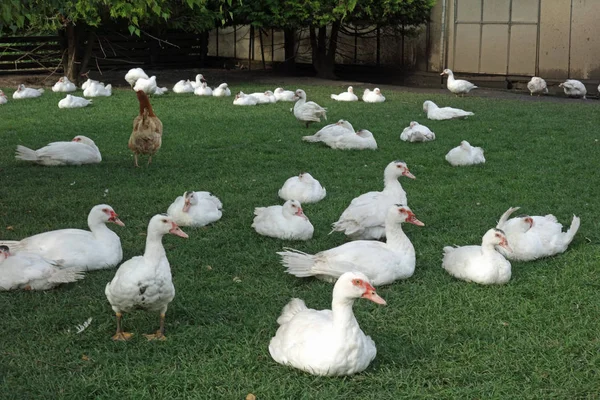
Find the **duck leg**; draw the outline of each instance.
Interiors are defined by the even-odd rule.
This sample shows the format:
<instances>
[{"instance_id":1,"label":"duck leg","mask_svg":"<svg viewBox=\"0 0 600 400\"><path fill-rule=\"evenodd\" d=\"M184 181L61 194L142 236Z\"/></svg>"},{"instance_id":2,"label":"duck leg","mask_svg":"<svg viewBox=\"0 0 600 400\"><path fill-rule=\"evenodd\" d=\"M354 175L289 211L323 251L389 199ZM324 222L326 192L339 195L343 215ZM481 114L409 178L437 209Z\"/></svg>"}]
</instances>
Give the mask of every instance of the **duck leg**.
<instances>
[{"instance_id":1,"label":"duck leg","mask_svg":"<svg viewBox=\"0 0 600 400\"><path fill-rule=\"evenodd\" d=\"M165 337L164 333L165 313L161 313L160 316L160 325L159 329L156 333L152 334L144 334L144 335L149 341L154 340L166 340L166 335Z\"/></svg>"},{"instance_id":2,"label":"duck leg","mask_svg":"<svg viewBox=\"0 0 600 400\"><path fill-rule=\"evenodd\" d=\"M116 333L112 338L113 341L126 341L130 339L133 335L132 333L124 332L123 332L121 324L122 314L123 313L118 312L116 313L117 321L117 329Z\"/></svg>"},{"instance_id":3,"label":"duck leg","mask_svg":"<svg viewBox=\"0 0 600 400\"><path fill-rule=\"evenodd\" d=\"M134 153L134 165L135 167L139 167L138 162L137 153Z\"/></svg>"},{"instance_id":4,"label":"duck leg","mask_svg":"<svg viewBox=\"0 0 600 400\"><path fill-rule=\"evenodd\" d=\"M152 155L149 156L148 164L146 165L150 165L152 160Z\"/></svg>"}]
</instances>

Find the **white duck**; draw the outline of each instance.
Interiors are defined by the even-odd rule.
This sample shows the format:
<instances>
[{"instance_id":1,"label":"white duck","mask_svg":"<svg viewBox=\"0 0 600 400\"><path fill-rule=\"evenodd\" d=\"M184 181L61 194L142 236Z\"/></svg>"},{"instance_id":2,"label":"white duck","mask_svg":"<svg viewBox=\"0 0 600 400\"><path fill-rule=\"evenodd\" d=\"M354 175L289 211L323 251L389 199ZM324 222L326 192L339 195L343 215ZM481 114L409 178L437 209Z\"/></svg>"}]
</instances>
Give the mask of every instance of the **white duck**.
<instances>
[{"instance_id":1,"label":"white duck","mask_svg":"<svg viewBox=\"0 0 600 400\"><path fill-rule=\"evenodd\" d=\"M349 102L358 101L358 97L354 94L353 87L349 85L346 92L343 92L337 95L335 94L331 94L331 99L333 99L337 101L344 101Z\"/></svg>"},{"instance_id":2,"label":"white duck","mask_svg":"<svg viewBox=\"0 0 600 400\"><path fill-rule=\"evenodd\" d=\"M154 93L154 95L161 95L165 94L168 90L168 88L166 87L157 87Z\"/></svg>"},{"instance_id":3,"label":"white duck","mask_svg":"<svg viewBox=\"0 0 600 400\"><path fill-rule=\"evenodd\" d=\"M288 90L284 90L283 88L279 87L274 90L274 95L276 99L276 101L280 101L293 102L297 100L295 93L295 92Z\"/></svg>"},{"instance_id":4,"label":"white duck","mask_svg":"<svg viewBox=\"0 0 600 400\"><path fill-rule=\"evenodd\" d=\"M213 96L216 97L222 97L231 96L231 92L229 88L227 83L223 83L213 90Z\"/></svg>"},{"instance_id":5,"label":"white duck","mask_svg":"<svg viewBox=\"0 0 600 400\"><path fill-rule=\"evenodd\" d=\"M209 86L208 88L207 82L202 82L201 85L194 90L194 94L200 96L211 96L213 95L213 91Z\"/></svg>"},{"instance_id":6,"label":"white duck","mask_svg":"<svg viewBox=\"0 0 600 400\"><path fill-rule=\"evenodd\" d=\"M320 122L322 117L326 120L327 118L326 113L326 109L320 106L316 103L311 101L306 101L307 97L305 91L301 89L297 89L295 94L298 99L294 105L293 110L294 115L299 121L304 122L307 128L311 122Z\"/></svg>"},{"instance_id":7,"label":"white duck","mask_svg":"<svg viewBox=\"0 0 600 400\"><path fill-rule=\"evenodd\" d=\"M288 200L281 206L277 205L268 207L257 207L254 211L255 217L251 226L261 235L287 240L309 240L313 237L314 228L303 211L300 202L296 200Z\"/></svg>"},{"instance_id":8,"label":"white duck","mask_svg":"<svg viewBox=\"0 0 600 400\"><path fill-rule=\"evenodd\" d=\"M474 113L469 111L465 111L461 109L446 107L441 108L431 101L428 100L423 103L423 111L427 114L427 118L431 120L447 120L451 119L464 118L474 115Z\"/></svg>"},{"instance_id":9,"label":"white duck","mask_svg":"<svg viewBox=\"0 0 600 400\"><path fill-rule=\"evenodd\" d=\"M96 80L93 80L89 78L82 84L81 89L83 90L87 89L90 85L95 84L101 84L103 87L104 85L104 83L102 83Z\"/></svg>"},{"instance_id":10,"label":"white duck","mask_svg":"<svg viewBox=\"0 0 600 400\"><path fill-rule=\"evenodd\" d=\"M377 143L371 131L365 129L361 129L355 132L348 132L334 138L330 141L324 142L330 147L334 149L340 149L345 150L352 149L359 150L366 149L377 150Z\"/></svg>"},{"instance_id":11,"label":"white duck","mask_svg":"<svg viewBox=\"0 0 600 400\"><path fill-rule=\"evenodd\" d=\"M415 250L410 240L403 231L401 224L407 222L419 226L425 226L422 222L418 220L408 206L398 205L393 205L386 211L385 228L387 241L383 242L372 240L360 240L349 242L334 248L311 255L292 249L278 253L282 258L282 264L287 268L287 272L298 277L307 277L312 276L332 282L346 272L357 271L365 274L374 285L386 285L400 279L407 279L413 275L416 263Z\"/></svg>"},{"instance_id":12,"label":"white duck","mask_svg":"<svg viewBox=\"0 0 600 400\"><path fill-rule=\"evenodd\" d=\"M37 89L30 88L26 88L24 84L20 84L17 89L13 94L13 99L17 99L34 98L39 97L44 93L44 89L43 88Z\"/></svg>"},{"instance_id":13,"label":"white duck","mask_svg":"<svg viewBox=\"0 0 600 400\"><path fill-rule=\"evenodd\" d=\"M111 222L124 227L113 208L105 204L93 206L88 216L87 220L90 231L78 229L64 229L51 231L38 234L19 241L0 241L0 245L8 246L14 253L25 252L32 252L50 260L61 260L61 265L66 268L73 268L91 270L110 268L114 267L122 260L122 249L119 237L107 227L106 223Z\"/></svg>"},{"instance_id":14,"label":"white duck","mask_svg":"<svg viewBox=\"0 0 600 400\"><path fill-rule=\"evenodd\" d=\"M363 194L353 199L350 204L341 215L338 221L332 224L332 232L335 231L343 232L353 240L360 239L368 240L373 239L377 240L385 237L385 222L386 214L390 207L396 204L407 204L407 198L406 194L398 180L399 177L404 176L415 180L415 177L409 170L405 162L401 161L393 161L387 165L384 171L384 190L380 192L374 191Z\"/></svg>"},{"instance_id":15,"label":"white duck","mask_svg":"<svg viewBox=\"0 0 600 400\"><path fill-rule=\"evenodd\" d=\"M209 192L203 191L196 192L194 191L187 191L181 196L177 197L175 201L168 208L167 214L173 218L174 222L181 226L186 226L201 227L217 221L222 217L222 204L220 200Z\"/></svg>"},{"instance_id":16,"label":"white duck","mask_svg":"<svg viewBox=\"0 0 600 400\"><path fill-rule=\"evenodd\" d=\"M133 334L122 331L121 321L123 312L129 312L139 308L149 311L158 311L160 315L160 328L155 334L145 335L148 340L165 340L164 329L165 316L169 304L175 296L175 290L172 280L171 268L162 243L162 237L168 233L185 238L189 238L169 216L158 214L151 218L148 227L144 256L137 256L125 262L120 266L111 282L106 285L105 294L117 318L117 330L112 339L116 341L129 340Z\"/></svg>"},{"instance_id":17,"label":"white duck","mask_svg":"<svg viewBox=\"0 0 600 400\"><path fill-rule=\"evenodd\" d=\"M481 163L485 163L484 150L479 147L474 147L469 144L469 142L463 140L460 145L452 149L446 154L445 159L453 166L459 166L472 165Z\"/></svg>"},{"instance_id":18,"label":"white duck","mask_svg":"<svg viewBox=\"0 0 600 400\"><path fill-rule=\"evenodd\" d=\"M257 105L257 99L254 97L246 94L240 91L235 97L233 103L235 105L245 106L252 105Z\"/></svg>"},{"instance_id":19,"label":"white duck","mask_svg":"<svg viewBox=\"0 0 600 400\"><path fill-rule=\"evenodd\" d=\"M378 295L366 276L357 272L348 272L340 277L333 289L332 310L316 310L307 308L303 300L294 298L284 307L277 322L280 326L269 344L269 352L276 362L302 370L315 375L332 376L350 375L365 370L376 355L376 346L372 339L364 334L355 318L352 308L355 299L364 298L382 305L386 304L385 300Z\"/></svg>"},{"instance_id":20,"label":"white duck","mask_svg":"<svg viewBox=\"0 0 600 400\"><path fill-rule=\"evenodd\" d=\"M91 101L93 100L88 100L82 97L75 96L68 94L65 98L60 100L58 104L59 109L60 108L80 108L85 107L93 102Z\"/></svg>"},{"instance_id":21,"label":"white duck","mask_svg":"<svg viewBox=\"0 0 600 400\"><path fill-rule=\"evenodd\" d=\"M532 77L530 81L527 83L527 87L530 92L530 95L533 95L535 93L539 95L541 93L548 93L547 85L546 81L542 78L538 77Z\"/></svg>"},{"instance_id":22,"label":"white duck","mask_svg":"<svg viewBox=\"0 0 600 400\"><path fill-rule=\"evenodd\" d=\"M111 96L112 92L112 85L110 84L104 86L104 83L92 82L83 92L84 97L107 97Z\"/></svg>"},{"instance_id":23,"label":"white duck","mask_svg":"<svg viewBox=\"0 0 600 400\"><path fill-rule=\"evenodd\" d=\"M509 243L504 233L498 229L492 228L483 236L481 246L474 245L459 247L453 247L447 246L443 248L444 254L442 266L448 273L457 278L469 282L473 282L481 284L502 284L508 282L511 277L511 264L496 249L496 245L510 250Z\"/></svg>"},{"instance_id":24,"label":"white duck","mask_svg":"<svg viewBox=\"0 0 600 400\"><path fill-rule=\"evenodd\" d=\"M496 227L503 230L511 246L511 252L501 248L497 249L509 260L528 261L550 256L564 252L573 239L579 228L580 224L580 219L574 215L568 232L562 232L562 224L559 223L554 215L549 214L545 216L526 216L507 219L513 212L519 209L519 207L514 207L507 210L501 217Z\"/></svg>"},{"instance_id":25,"label":"white duck","mask_svg":"<svg viewBox=\"0 0 600 400\"><path fill-rule=\"evenodd\" d=\"M302 140L309 142L323 142L328 145L334 142L336 137L346 134L350 133L354 134L355 132L353 127L350 122L340 119L339 121L333 124L329 124L321 129L313 135L307 136L302 137Z\"/></svg>"},{"instance_id":26,"label":"white duck","mask_svg":"<svg viewBox=\"0 0 600 400\"><path fill-rule=\"evenodd\" d=\"M102 159L100 151L93 140L82 135L78 135L69 142L53 142L37 150L34 150L18 144L15 158L19 160L28 161L47 166L70 165L77 165L99 163Z\"/></svg>"},{"instance_id":27,"label":"white duck","mask_svg":"<svg viewBox=\"0 0 600 400\"><path fill-rule=\"evenodd\" d=\"M577 98L581 97L586 100L587 91L585 86L581 81L569 79L559 85L559 87L563 88L565 94L570 97L575 97Z\"/></svg>"},{"instance_id":28,"label":"white duck","mask_svg":"<svg viewBox=\"0 0 600 400\"><path fill-rule=\"evenodd\" d=\"M146 79L150 78L148 76L142 68L134 68L129 70L125 76L125 80L129 83L131 87L135 87L134 86L139 79ZM81 87L84 89L86 88Z\"/></svg>"},{"instance_id":29,"label":"white duck","mask_svg":"<svg viewBox=\"0 0 600 400\"><path fill-rule=\"evenodd\" d=\"M413 142L423 142L435 140L435 134L427 126L421 125L415 121L411 121L408 128L407 126L400 135L400 139L404 141Z\"/></svg>"},{"instance_id":30,"label":"white duck","mask_svg":"<svg viewBox=\"0 0 600 400\"><path fill-rule=\"evenodd\" d=\"M135 83L133 88L135 92L142 90L148 95L155 94L158 88L156 80L156 76L152 76L149 78L139 78Z\"/></svg>"},{"instance_id":31,"label":"white duck","mask_svg":"<svg viewBox=\"0 0 600 400\"><path fill-rule=\"evenodd\" d=\"M174 85L173 89L172 89L174 93L194 93L194 88L191 83L190 80L180 80Z\"/></svg>"},{"instance_id":32,"label":"white duck","mask_svg":"<svg viewBox=\"0 0 600 400\"><path fill-rule=\"evenodd\" d=\"M6 104L8 101L6 94L1 90L0 91L0 104Z\"/></svg>"},{"instance_id":33,"label":"white duck","mask_svg":"<svg viewBox=\"0 0 600 400\"><path fill-rule=\"evenodd\" d=\"M385 97L381 94L381 92L379 88L375 88L372 92L371 90L367 88L364 92L362 98L363 102L372 103L380 103L385 101Z\"/></svg>"},{"instance_id":34,"label":"white duck","mask_svg":"<svg viewBox=\"0 0 600 400\"><path fill-rule=\"evenodd\" d=\"M82 270L72 269L64 269L56 262L48 260L36 254L24 252L12 255L7 246L0 246L0 291L16 290L20 289L27 290L49 290L63 283L68 283L83 279L84 275Z\"/></svg>"},{"instance_id":35,"label":"white duck","mask_svg":"<svg viewBox=\"0 0 600 400\"><path fill-rule=\"evenodd\" d=\"M278 192L279 197L285 200L297 200L301 203L315 203L323 199L326 195L326 189L322 187L319 181L313 178L311 174L307 172L303 172L296 176L289 178Z\"/></svg>"},{"instance_id":36,"label":"white duck","mask_svg":"<svg viewBox=\"0 0 600 400\"><path fill-rule=\"evenodd\" d=\"M454 78L453 72L449 69L444 69L440 76L448 75L447 82L447 86L448 90L458 96L459 94L462 95L469 93L473 89L479 88L467 80L458 80Z\"/></svg>"},{"instance_id":37,"label":"white duck","mask_svg":"<svg viewBox=\"0 0 600 400\"><path fill-rule=\"evenodd\" d=\"M59 78L58 82L53 85L52 90L54 92L72 92L77 90L77 89L76 85L69 80L67 76L66 76Z\"/></svg>"},{"instance_id":38,"label":"white duck","mask_svg":"<svg viewBox=\"0 0 600 400\"><path fill-rule=\"evenodd\" d=\"M195 78L195 81L191 82L192 85L194 89L195 89L202 86L202 82L203 83L207 82L202 74L197 74Z\"/></svg>"},{"instance_id":39,"label":"white duck","mask_svg":"<svg viewBox=\"0 0 600 400\"><path fill-rule=\"evenodd\" d=\"M273 92L272 92L268 90L264 92L258 92L250 94L250 96L252 96L256 98L258 102L258 104L265 104L274 103L277 101L275 97Z\"/></svg>"}]
</instances>

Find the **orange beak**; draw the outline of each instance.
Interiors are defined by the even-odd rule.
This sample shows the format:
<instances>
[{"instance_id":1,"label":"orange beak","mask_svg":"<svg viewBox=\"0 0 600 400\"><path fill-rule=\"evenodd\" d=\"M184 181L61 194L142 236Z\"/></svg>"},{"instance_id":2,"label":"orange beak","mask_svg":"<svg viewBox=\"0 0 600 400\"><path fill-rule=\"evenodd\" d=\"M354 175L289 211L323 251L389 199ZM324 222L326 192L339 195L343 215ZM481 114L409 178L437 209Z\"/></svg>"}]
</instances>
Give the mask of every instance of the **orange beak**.
<instances>
[{"instance_id":1,"label":"orange beak","mask_svg":"<svg viewBox=\"0 0 600 400\"><path fill-rule=\"evenodd\" d=\"M184 203L184 205L182 211L184 212L188 212L191 207L191 203L190 200L186 199Z\"/></svg>"},{"instance_id":2,"label":"orange beak","mask_svg":"<svg viewBox=\"0 0 600 400\"><path fill-rule=\"evenodd\" d=\"M407 217L406 222L419 226L425 226L425 224L416 218L415 214L411 212L408 213L408 219Z\"/></svg>"},{"instance_id":3,"label":"orange beak","mask_svg":"<svg viewBox=\"0 0 600 400\"><path fill-rule=\"evenodd\" d=\"M111 211L111 215L108 221L111 222L112 222L120 226L125 226L125 224L119 219L117 214L113 211Z\"/></svg>"},{"instance_id":4,"label":"orange beak","mask_svg":"<svg viewBox=\"0 0 600 400\"><path fill-rule=\"evenodd\" d=\"M416 179L416 177L411 173L410 172L407 168L402 174L402 175L412 179Z\"/></svg>"},{"instance_id":5,"label":"orange beak","mask_svg":"<svg viewBox=\"0 0 600 400\"><path fill-rule=\"evenodd\" d=\"M186 233L182 231L176 223L172 222L172 227L170 231L169 229L169 233L183 238L187 238L189 237Z\"/></svg>"},{"instance_id":6,"label":"orange beak","mask_svg":"<svg viewBox=\"0 0 600 400\"><path fill-rule=\"evenodd\" d=\"M375 288L371 285L367 283L364 285L366 286L366 290L362 296L361 297L372 301L376 303L376 304L385 305L387 304L385 300L377 294Z\"/></svg>"}]
</instances>

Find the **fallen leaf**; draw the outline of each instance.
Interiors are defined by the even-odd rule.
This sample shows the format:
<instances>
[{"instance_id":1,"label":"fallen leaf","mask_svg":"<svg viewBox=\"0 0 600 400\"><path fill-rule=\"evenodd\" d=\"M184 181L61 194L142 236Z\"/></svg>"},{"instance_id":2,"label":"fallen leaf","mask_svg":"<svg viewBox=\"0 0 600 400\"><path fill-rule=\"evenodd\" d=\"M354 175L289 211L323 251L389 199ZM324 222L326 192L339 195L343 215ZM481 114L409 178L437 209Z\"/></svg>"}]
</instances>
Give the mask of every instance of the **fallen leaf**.
<instances>
[{"instance_id":1,"label":"fallen leaf","mask_svg":"<svg viewBox=\"0 0 600 400\"><path fill-rule=\"evenodd\" d=\"M7 225L6 230L13 231L14 229L14 227L12 226L8 226Z\"/></svg>"},{"instance_id":2,"label":"fallen leaf","mask_svg":"<svg viewBox=\"0 0 600 400\"><path fill-rule=\"evenodd\" d=\"M206 269L210 271L211 269L212 271L212 268L209 264L208 266L207 264Z\"/></svg>"},{"instance_id":3,"label":"fallen leaf","mask_svg":"<svg viewBox=\"0 0 600 400\"><path fill-rule=\"evenodd\" d=\"M90 361L90 359L87 355L83 354L81 358L83 361Z\"/></svg>"},{"instance_id":4,"label":"fallen leaf","mask_svg":"<svg viewBox=\"0 0 600 400\"><path fill-rule=\"evenodd\" d=\"M236 283L240 283L243 281L238 277L237 276L233 278L233 281Z\"/></svg>"},{"instance_id":5,"label":"fallen leaf","mask_svg":"<svg viewBox=\"0 0 600 400\"><path fill-rule=\"evenodd\" d=\"M254 394L250 393L246 396L246 400L256 400L256 396Z\"/></svg>"}]
</instances>

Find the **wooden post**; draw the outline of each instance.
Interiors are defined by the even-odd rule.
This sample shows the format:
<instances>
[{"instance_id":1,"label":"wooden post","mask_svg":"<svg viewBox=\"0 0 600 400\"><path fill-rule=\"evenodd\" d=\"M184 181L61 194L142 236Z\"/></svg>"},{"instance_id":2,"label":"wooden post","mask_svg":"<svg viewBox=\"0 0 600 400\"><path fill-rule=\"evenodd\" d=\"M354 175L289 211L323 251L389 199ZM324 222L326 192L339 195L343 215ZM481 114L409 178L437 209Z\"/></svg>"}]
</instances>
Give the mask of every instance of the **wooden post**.
<instances>
[{"instance_id":1,"label":"wooden post","mask_svg":"<svg viewBox=\"0 0 600 400\"><path fill-rule=\"evenodd\" d=\"M262 32L263 32L262 28L259 28L259 38L261 53L262 62L263 66L263 69L266 70L266 65L265 60L264 49Z\"/></svg>"},{"instance_id":2,"label":"wooden post","mask_svg":"<svg viewBox=\"0 0 600 400\"><path fill-rule=\"evenodd\" d=\"M251 65L253 56L254 36L254 28L251 24L250 28L249 39L249 44L248 63L248 70L251 70Z\"/></svg>"},{"instance_id":3,"label":"wooden post","mask_svg":"<svg viewBox=\"0 0 600 400\"><path fill-rule=\"evenodd\" d=\"M381 27L377 26L376 31L377 38L376 47L376 64L378 68L380 65L380 28Z\"/></svg>"}]
</instances>

